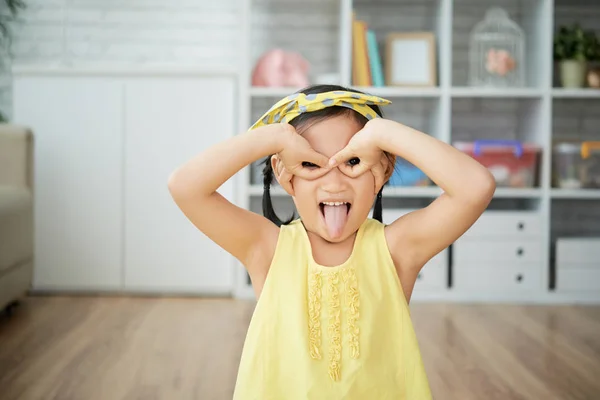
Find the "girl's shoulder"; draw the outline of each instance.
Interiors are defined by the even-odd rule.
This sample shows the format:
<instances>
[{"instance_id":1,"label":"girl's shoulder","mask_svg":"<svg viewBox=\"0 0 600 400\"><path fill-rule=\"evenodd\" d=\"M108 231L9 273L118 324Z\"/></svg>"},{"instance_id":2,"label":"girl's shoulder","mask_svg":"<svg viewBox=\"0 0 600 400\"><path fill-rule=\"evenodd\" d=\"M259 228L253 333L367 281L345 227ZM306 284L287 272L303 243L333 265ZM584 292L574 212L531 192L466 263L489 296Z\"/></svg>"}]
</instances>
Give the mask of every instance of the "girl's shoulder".
<instances>
[{"instance_id":1,"label":"girl's shoulder","mask_svg":"<svg viewBox=\"0 0 600 400\"><path fill-rule=\"evenodd\" d=\"M287 224L284 224L279 227L279 232L275 248L275 252L274 256L290 254L294 250L304 249L307 240L307 234L301 219L298 218Z\"/></svg>"}]
</instances>

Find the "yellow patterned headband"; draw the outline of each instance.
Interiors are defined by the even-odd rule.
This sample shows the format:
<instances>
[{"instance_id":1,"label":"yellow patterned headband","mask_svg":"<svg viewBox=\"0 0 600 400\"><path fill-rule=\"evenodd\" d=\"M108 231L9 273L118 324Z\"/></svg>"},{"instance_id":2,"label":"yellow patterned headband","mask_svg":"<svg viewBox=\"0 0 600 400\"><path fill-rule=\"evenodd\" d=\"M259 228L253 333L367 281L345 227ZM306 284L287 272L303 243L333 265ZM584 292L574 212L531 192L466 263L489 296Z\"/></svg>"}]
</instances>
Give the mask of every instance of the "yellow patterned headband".
<instances>
[{"instance_id":1,"label":"yellow patterned headband","mask_svg":"<svg viewBox=\"0 0 600 400\"><path fill-rule=\"evenodd\" d=\"M275 123L288 123L295 118L303 113L317 111L328 107L339 106L350 108L363 115L369 120L379 117L369 105L376 105L380 106L389 104L392 102L377 96L345 91L332 91L323 93L313 94L296 93L282 99L269 109L249 130L262 126Z\"/></svg>"}]
</instances>

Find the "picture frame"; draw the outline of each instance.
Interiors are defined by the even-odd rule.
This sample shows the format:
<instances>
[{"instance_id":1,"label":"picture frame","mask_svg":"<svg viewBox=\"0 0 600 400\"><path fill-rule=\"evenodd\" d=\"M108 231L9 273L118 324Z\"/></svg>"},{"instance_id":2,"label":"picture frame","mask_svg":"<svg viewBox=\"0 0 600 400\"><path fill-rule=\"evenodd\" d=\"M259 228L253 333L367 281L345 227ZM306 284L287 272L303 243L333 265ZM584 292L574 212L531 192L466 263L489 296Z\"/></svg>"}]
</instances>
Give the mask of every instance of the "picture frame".
<instances>
[{"instance_id":1,"label":"picture frame","mask_svg":"<svg viewBox=\"0 0 600 400\"><path fill-rule=\"evenodd\" d=\"M386 83L389 86L420 87L432 87L437 86L437 71L436 40L435 35L431 32L395 32L388 35L386 39L386 69L385 67Z\"/></svg>"}]
</instances>

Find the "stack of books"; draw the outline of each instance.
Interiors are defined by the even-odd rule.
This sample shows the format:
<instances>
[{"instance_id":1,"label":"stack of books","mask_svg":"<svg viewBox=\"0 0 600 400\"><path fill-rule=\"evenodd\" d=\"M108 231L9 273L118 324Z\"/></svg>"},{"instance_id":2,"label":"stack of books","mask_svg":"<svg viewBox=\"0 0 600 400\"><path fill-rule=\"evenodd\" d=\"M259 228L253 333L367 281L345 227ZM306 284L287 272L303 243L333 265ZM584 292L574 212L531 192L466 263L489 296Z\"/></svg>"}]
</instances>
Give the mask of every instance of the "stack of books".
<instances>
[{"instance_id":1,"label":"stack of books","mask_svg":"<svg viewBox=\"0 0 600 400\"><path fill-rule=\"evenodd\" d=\"M385 86L382 63L375 33L372 29L369 29L365 21L355 19L357 18L353 12L352 25L352 80L353 86L368 86L381 87Z\"/></svg>"}]
</instances>

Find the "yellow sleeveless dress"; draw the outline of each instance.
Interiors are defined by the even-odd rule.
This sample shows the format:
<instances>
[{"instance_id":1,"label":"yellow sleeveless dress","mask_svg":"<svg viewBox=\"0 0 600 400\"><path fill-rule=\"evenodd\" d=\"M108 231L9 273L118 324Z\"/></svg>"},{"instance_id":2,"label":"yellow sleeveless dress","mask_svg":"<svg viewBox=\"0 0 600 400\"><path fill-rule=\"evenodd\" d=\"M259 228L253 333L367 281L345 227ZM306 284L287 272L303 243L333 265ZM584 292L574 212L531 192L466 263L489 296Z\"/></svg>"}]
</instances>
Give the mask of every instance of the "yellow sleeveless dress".
<instances>
[{"instance_id":1,"label":"yellow sleeveless dress","mask_svg":"<svg viewBox=\"0 0 600 400\"><path fill-rule=\"evenodd\" d=\"M307 233L300 220L282 226L273 261L249 327L240 363L233 400L305 400L309 399L382 400L431 400L430 389L411 319L408 306L384 236L384 225L374 219L367 219L358 230L351 256L341 265L330 267L319 265L314 261Z\"/></svg>"}]
</instances>

